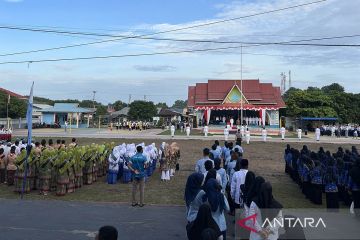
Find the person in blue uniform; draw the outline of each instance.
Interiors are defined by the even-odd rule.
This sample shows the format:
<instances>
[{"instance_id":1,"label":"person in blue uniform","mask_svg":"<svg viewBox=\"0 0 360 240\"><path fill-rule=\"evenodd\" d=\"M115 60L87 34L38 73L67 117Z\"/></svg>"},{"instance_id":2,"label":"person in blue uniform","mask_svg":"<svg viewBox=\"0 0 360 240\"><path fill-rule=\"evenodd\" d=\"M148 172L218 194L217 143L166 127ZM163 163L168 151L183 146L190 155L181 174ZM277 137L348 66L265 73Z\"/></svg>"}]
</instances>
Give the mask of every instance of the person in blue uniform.
<instances>
[{"instance_id":1,"label":"person in blue uniform","mask_svg":"<svg viewBox=\"0 0 360 240\"><path fill-rule=\"evenodd\" d=\"M314 203L320 205L322 204L322 172L321 163L318 161L316 161L314 162L315 166L314 168L310 170L311 182L311 195L310 200Z\"/></svg>"},{"instance_id":2,"label":"person in blue uniform","mask_svg":"<svg viewBox=\"0 0 360 240\"><path fill-rule=\"evenodd\" d=\"M328 209L338 209L339 207L338 186L337 188L338 172L335 163L334 159L330 158L326 161L328 162L324 176L324 180L326 199L326 204Z\"/></svg>"}]
</instances>

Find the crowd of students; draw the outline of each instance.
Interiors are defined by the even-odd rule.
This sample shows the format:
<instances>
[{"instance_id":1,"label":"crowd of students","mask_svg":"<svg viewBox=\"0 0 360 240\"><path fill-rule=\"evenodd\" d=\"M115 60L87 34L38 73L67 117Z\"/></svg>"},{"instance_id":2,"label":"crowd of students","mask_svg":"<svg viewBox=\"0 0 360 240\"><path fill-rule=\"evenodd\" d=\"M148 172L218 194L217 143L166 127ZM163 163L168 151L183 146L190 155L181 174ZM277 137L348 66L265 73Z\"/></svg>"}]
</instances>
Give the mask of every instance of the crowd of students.
<instances>
[{"instance_id":1,"label":"crowd of students","mask_svg":"<svg viewBox=\"0 0 360 240\"><path fill-rule=\"evenodd\" d=\"M330 151L326 151L321 146L317 152L311 151L305 144L300 151L287 145L284 156L285 162L285 172L290 175L293 180L300 186L304 195L311 201L316 204L322 204L322 194L326 193L326 208L335 209L339 208L339 202L342 202L349 207L353 202L356 215L360 216L358 209L360 208L360 156L355 146L350 150L339 147L337 152L332 154Z\"/></svg>"},{"instance_id":2,"label":"crowd of students","mask_svg":"<svg viewBox=\"0 0 360 240\"><path fill-rule=\"evenodd\" d=\"M264 220L268 218L271 223L276 218L281 218L282 212L282 206L279 202L275 200L272 194L272 185L261 176L256 176L254 172L248 170L249 166L251 162L243 157L244 150L241 146L241 142L237 141L235 145L231 142L226 142L222 148L216 140L210 151L207 147L203 151L203 158L197 161L195 168L195 172L190 175L187 180L185 192L185 200L187 212L187 235L189 240L222 239L226 239L227 226L225 215L227 213L232 216L236 215L234 210L239 209L242 217L245 218L256 214L256 220L253 222L249 220L246 224L250 227L257 230L257 232L250 232L244 229L241 232L241 239L279 239L278 229L274 223L273 226L267 225L263 225Z\"/></svg>"}]
</instances>

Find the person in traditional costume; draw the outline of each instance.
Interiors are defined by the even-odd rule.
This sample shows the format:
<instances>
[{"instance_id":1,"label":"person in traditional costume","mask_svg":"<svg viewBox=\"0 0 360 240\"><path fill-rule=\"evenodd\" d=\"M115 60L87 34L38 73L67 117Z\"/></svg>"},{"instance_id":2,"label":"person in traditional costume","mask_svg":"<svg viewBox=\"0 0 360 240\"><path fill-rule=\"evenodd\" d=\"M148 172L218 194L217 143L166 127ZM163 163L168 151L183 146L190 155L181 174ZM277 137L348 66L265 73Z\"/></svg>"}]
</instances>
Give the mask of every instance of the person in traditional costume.
<instances>
[{"instance_id":1,"label":"person in traditional costume","mask_svg":"<svg viewBox=\"0 0 360 240\"><path fill-rule=\"evenodd\" d=\"M263 142L266 142L267 140L267 131L265 127L264 126L261 133L262 135Z\"/></svg>"},{"instance_id":2,"label":"person in traditional costume","mask_svg":"<svg viewBox=\"0 0 360 240\"><path fill-rule=\"evenodd\" d=\"M73 148L77 147L78 143L77 145L76 138L72 138L72 142L69 144L69 148Z\"/></svg>"},{"instance_id":3,"label":"person in traditional costume","mask_svg":"<svg viewBox=\"0 0 360 240\"><path fill-rule=\"evenodd\" d=\"M7 183L9 186L14 185L15 177L15 175L17 168L15 164L16 158L17 156L15 152L16 151L16 147L14 146L12 146L9 154L7 158L7 168L6 166L7 174Z\"/></svg>"},{"instance_id":4,"label":"person in traditional costume","mask_svg":"<svg viewBox=\"0 0 360 240\"><path fill-rule=\"evenodd\" d=\"M2 184L6 182L6 171L7 159L4 153L4 149L2 148L0 148L0 184Z\"/></svg>"},{"instance_id":5,"label":"person in traditional costume","mask_svg":"<svg viewBox=\"0 0 360 240\"><path fill-rule=\"evenodd\" d=\"M39 186L40 194L47 195L50 189L51 172L52 166L52 162L56 157L53 151L51 151L47 149L44 149L42 153L39 162Z\"/></svg>"},{"instance_id":6,"label":"person in traditional costume","mask_svg":"<svg viewBox=\"0 0 360 240\"><path fill-rule=\"evenodd\" d=\"M162 157L160 165L161 171L162 171L161 176L161 180L164 181L169 181L170 179L170 168L171 156L171 152L169 144L165 143L163 143L162 150Z\"/></svg>"}]
</instances>

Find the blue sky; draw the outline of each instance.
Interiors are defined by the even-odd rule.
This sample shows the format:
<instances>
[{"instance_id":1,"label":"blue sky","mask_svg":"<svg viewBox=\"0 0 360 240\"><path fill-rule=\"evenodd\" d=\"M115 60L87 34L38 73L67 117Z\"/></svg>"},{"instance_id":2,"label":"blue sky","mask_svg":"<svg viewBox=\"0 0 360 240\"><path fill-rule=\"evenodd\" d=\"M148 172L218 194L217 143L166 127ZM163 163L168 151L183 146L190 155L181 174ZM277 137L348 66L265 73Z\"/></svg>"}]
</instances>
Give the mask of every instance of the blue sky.
<instances>
[{"instance_id":1,"label":"blue sky","mask_svg":"<svg viewBox=\"0 0 360 240\"><path fill-rule=\"evenodd\" d=\"M35 95L59 99L69 98L88 99L92 97L92 91L97 90L96 99L104 103L112 102L118 99L127 101L130 93L133 99L142 99L145 94L147 100L164 101L170 104L176 99L186 99L188 85L212 79L229 79L240 78L240 49L213 52L103 60L41 63L8 65L0 65L0 86L24 94L28 92L32 81L35 81ZM63 30L116 34L122 35L152 33L220 19L231 18L308 2L304 0L221 1L217 0L173 0L169 1L143 0L100 1L90 0L73 1L69 0L0 0L0 25L56 27ZM194 29L158 35L156 37L187 39L199 39L265 42L287 41L320 37L360 34L360 30L357 25L360 20L360 0L328 0L326 2L302 8ZM295 87L320 86L334 82L340 82L348 91L360 92L359 78L360 74L360 48L338 48L263 46L244 48L243 63L243 77L280 85L280 73L292 70L292 78ZM55 51L0 57L0 62L7 61L131 54L219 47L219 45L204 43L179 43L158 41L129 39L121 41ZM0 29L0 54L68 45L107 39L102 37L67 36L58 34L36 33ZM360 44L360 37L352 38L323 41L323 43L337 43Z\"/></svg>"}]
</instances>

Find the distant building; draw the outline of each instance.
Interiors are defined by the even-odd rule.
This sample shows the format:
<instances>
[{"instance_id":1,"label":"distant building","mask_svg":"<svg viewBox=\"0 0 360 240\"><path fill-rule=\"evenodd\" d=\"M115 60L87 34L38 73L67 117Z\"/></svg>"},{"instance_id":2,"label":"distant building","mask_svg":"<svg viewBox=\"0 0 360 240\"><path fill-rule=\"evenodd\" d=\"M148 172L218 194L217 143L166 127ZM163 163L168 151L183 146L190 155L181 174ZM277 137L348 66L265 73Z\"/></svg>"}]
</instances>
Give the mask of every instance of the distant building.
<instances>
[{"instance_id":1,"label":"distant building","mask_svg":"<svg viewBox=\"0 0 360 240\"><path fill-rule=\"evenodd\" d=\"M64 127L66 120L70 126L70 123L73 128L84 128L89 127L90 121L94 112L88 109L80 107L78 103L55 103L53 107L51 107L39 110L37 111L42 112L42 122L46 124L58 124Z\"/></svg>"},{"instance_id":2,"label":"distant building","mask_svg":"<svg viewBox=\"0 0 360 240\"><path fill-rule=\"evenodd\" d=\"M45 104L40 104L34 103L33 106L33 115L32 113L33 118L33 122L42 123L43 123L43 112L41 112L41 110L46 109L48 109L52 107L51 105Z\"/></svg>"},{"instance_id":3,"label":"distant building","mask_svg":"<svg viewBox=\"0 0 360 240\"><path fill-rule=\"evenodd\" d=\"M125 107L121 109L121 110L110 113L110 121L115 122L120 122L127 121L128 117L128 113L130 109L130 107Z\"/></svg>"},{"instance_id":4,"label":"distant building","mask_svg":"<svg viewBox=\"0 0 360 240\"><path fill-rule=\"evenodd\" d=\"M173 122L174 122L178 123L182 121L185 116L183 113L183 109L167 108L162 108L158 114L159 118L163 120L163 122L165 125L169 125Z\"/></svg>"},{"instance_id":5,"label":"distant building","mask_svg":"<svg viewBox=\"0 0 360 240\"><path fill-rule=\"evenodd\" d=\"M274 86L270 83L262 83L258 80L210 80L206 83L196 83L196 86L188 86L188 109L195 117L198 124L206 124L223 125L228 124L231 118L235 123L250 125L256 125L254 119L261 121L261 125L273 127L279 127L280 122L279 109L286 107L281 95L280 88ZM243 113L243 122L241 122L241 109Z\"/></svg>"},{"instance_id":6,"label":"distant building","mask_svg":"<svg viewBox=\"0 0 360 240\"><path fill-rule=\"evenodd\" d=\"M6 89L0 87L0 92L3 92L5 94L11 96L9 97L14 97L21 100L27 100L27 97L16 93Z\"/></svg>"}]
</instances>

